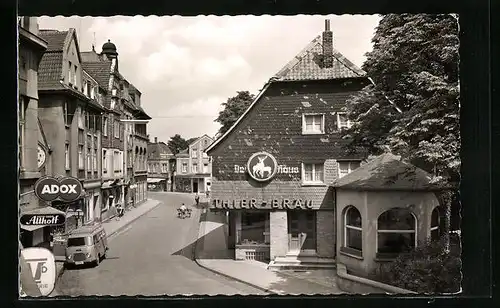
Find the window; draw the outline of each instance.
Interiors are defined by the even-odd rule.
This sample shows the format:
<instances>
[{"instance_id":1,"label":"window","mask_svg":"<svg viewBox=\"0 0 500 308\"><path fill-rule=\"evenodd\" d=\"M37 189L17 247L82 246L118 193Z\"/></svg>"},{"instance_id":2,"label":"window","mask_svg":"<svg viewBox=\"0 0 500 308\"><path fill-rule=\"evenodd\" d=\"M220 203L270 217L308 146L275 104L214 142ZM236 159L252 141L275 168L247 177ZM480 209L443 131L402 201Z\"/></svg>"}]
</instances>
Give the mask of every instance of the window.
<instances>
[{"instance_id":1,"label":"window","mask_svg":"<svg viewBox=\"0 0 500 308\"><path fill-rule=\"evenodd\" d=\"M206 138L204 141L204 146L207 146L208 145L208 141Z\"/></svg>"},{"instance_id":2,"label":"window","mask_svg":"<svg viewBox=\"0 0 500 308\"><path fill-rule=\"evenodd\" d=\"M344 220L345 227L344 230L344 247L357 250L362 252L362 224L360 212L353 206L349 206L345 213Z\"/></svg>"},{"instance_id":3,"label":"window","mask_svg":"<svg viewBox=\"0 0 500 308\"><path fill-rule=\"evenodd\" d=\"M183 162L185 163L182 163L182 173L187 173L187 163Z\"/></svg>"},{"instance_id":4,"label":"window","mask_svg":"<svg viewBox=\"0 0 500 308\"><path fill-rule=\"evenodd\" d=\"M207 163L206 162L203 166L203 173L209 173L209 167Z\"/></svg>"},{"instance_id":5,"label":"window","mask_svg":"<svg viewBox=\"0 0 500 308\"><path fill-rule=\"evenodd\" d=\"M68 83L71 85L73 81L73 76L72 65L71 61L69 61L68 70Z\"/></svg>"},{"instance_id":6,"label":"window","mask_svg":"<svg viewBox=\"0 0 500 308\"><path fill-rule=\"evenodd\" d=\"M117 88L113 88L112 91L112 96L117 96Z\"/></svg>"},{"instance_id":7,"label":"window","mask_svg":"<svg viewBox=\"0 0 500 308\"><path fill-rule=\"evenodd\" d=\"M69 170L70 168L70 148L69 144L65 144L65 166L66 170Z\"/></svg>"},{"instance_id":8,"label":"window","mask_svg":"<svg viewBox=\"0 0 500 308\"><path fill-rule=\"evenodd\" d=\"M162 173L168 173L168 164L164 163L162 165Z\"/></svg>"},{"instance_id":9,"label":"window","mask_svg":"<svg viewBox=\"0 0 500 308\"><path fill-rule=\"evenodd\" d=\"M114 136L115 138L119 138L120 136L120 130L119 125L121 124L117 121L115 121L114 124Z\"/></svg>"},{"instance_id":10,"label":"window","mask_svg":"<svg viewBox=\"0 0 500 308\"><path fill-rule=\"evenodd\" d=\"M78 126L79 128L83 128L84 127L85 111L82 109L78 117Z\"/></svg>"},{"instance_id":11,"label":"window","mask_svg":"<svg viewBox=\"0 0 500 308\"><path fill-rule=\"evenodd\" d=\"M394 257L399 253L408 252L416 246L416 219L412 212L406 209L400 208L394 208L381 214L378 219L377 232L377 253Z\"/></svg>"},{"instance_id":12,"label":"window","mask_svg":"<svg viewBox=\"0 0 500 308\"><path fill-rule=\"evenodd\" d=\"M198 156L197 157L198 151L198 149L196 148L192 148L192 158L197 158Z\"/></svg>"},{"instance_id":13,"label":"window","mask_svg":"<svg viewBox=\"0 0 500 308\"><path fill-rule=\"evenodd\" d=\"M95 99L96 93L95 87L90 85L89 83L90 95L91 99Z\"/></svg>"},{"instance_id":14,"label":"window","mask_svg":"<svg viewBox=\"0 0 500 308\"><path fill-rule=\"evenodd\" d=\"M68 103L66 102L64 102L63 107L63 113L65 125L70 125L70 120L69 116Z\"/></svg>"},{"instance_id":15,"label":"window","mask_svg":"<svg viewBox=\"0 0 500 308\"><path fill-rule=\"evenodd\" d=\"M97 164L98 150L96 149L94 149L93 152L92 162L93 170L96 171L97 171Z\"/></svg>"},{"instance_id":16,"label":"window","mask_svg":"<svg viewBox=\"0 0 500 308\"><path fill-rule=\"evenodd\" d=\"M102 155L102 165L103 173L107 173L107 151L105 150L103 150Z\"/></svg>"},{"instance_id":17,"label":"window","mask_svg":"<svg viewBox=\"0 0 500 308\"><path fill-rule=\"evenodd\" d=\"M113 159L114 165L114 171L119 173L120 172L122 171L121 163L120 159L120 155L121 156L119 151L114 151L114 155Z\"/></svg>"},{"instance_id":18,"label":"window","mask_svg":"<svg viewBox=\"0 0 500 308\"><path fill-rule=\"evenodd\" d=\"M103 135L106 136L108 135L108 118L104 118L103 125Z\"/></svg>"},{"instance_id":19,"label":"window","mask_svg":"<svg viewBox=\"0 0 500 308\"><path fill-rule=\"evenodd\" d=\"M337 126L339 130L343 129L347 129L351 127L351 122L347 117L345 113L337 113Z\"/></svg>"},{"instance_id":20,"label":"window","mask_svg":"<svg viewBox=\"0 0 500 308\"><path fill-rule=\"evenodd\" d=\"M86 155L87 161L87 171L91 171L91 167L92 167L91 161L92 151L90 147L89 148L88 146Z\"/></svg>"},{"instance_id":21,"label":"window","mask_svg":"<svg viewBox=\"0 0 500 308\"><path fill-rule=\"evenodd\" d=\"M238 230L237 239L237 243L242 245L249 244L269 244L269 240L270 238L267 233L268 232L266 225L269 220L269 212L255 211L245 211L241 213L241 230Z\"/></svg>"},{"instance_id":22,"label":"window","mask_svg":"<svg viewBox=\"0 0 500 308\"><path fill-rule=\"evenodd\" d=\"M339 178L341 178L346 175L350 173L361 165L359 161L340 161L342 162L338 162L339 169Z\"/></svg>"},{"instance_id":23,"label":"window","mask_svg":"<svg viewBox=\"0 0 500 308\"><path fill-rule=\"evenodd\" d=\"M24 162L25 158L24 152L25 146L25 133L26 117L25 110L26 112L27 102L27 98L23 97L19 97L19 157L21 170L24 166Z\"/></svg>"},{"instance_id":24,"label":"window","mask_svg":"<svg viewBox=\"0 0 500 308\"><path fill-rule=\"evenodd\" d=\"M436 208L432 211L431 220L431 227L430 231L431 235L431 239L432 241L436 241L440 239L440 214L438 208Z\"/></svg>"},{"instance_id":25,"label":"window","mask_svg":"<svg viewBox=\"0 0 500 308\"><path fill-rule=\"evenodd\" d=\"M197 173L198 171L198 164L194 163L192 166L192 171L193 173Z\"/></svg>"},{"instance_id":26,"label":"window","mask_svg":"<svg viewBox=\"0 0 500 308\"><path fill-rule=\"evenodd\" d=\"M78 148L78 167L80 170L84 169L84 159L83 155L84 147L83 145L79 145Z\"/></svg>"},{"instance_id":27,"label":"window","mask_svg":"<svg viewBox=\"0 0 500 308\"><path fill-rule=\"evenodd\" d=\"M116 100L115 98L111 98L110 107L110 109L114 109L116 104Z\"/></svg>"},{"instance_id":28,"label":"window","mask_svg":"<svg viewBox=\"0 0 500 308\"><path fill-rule=\"evenodd\" d=\"M304 114L303 117L303 125L302 130L303 134L323 134L324 132L324 115L320 114Z\"/></svg>"},{"instance_id":29,"label":"window","mask_svg":"<svg viewBox=\"0 0 500 308\"><path fill-rule=\"evenodd\" d=\"M303 173L302 178L304 183L324 183L324 164L322 163L317 163L313 164L309 163L304 163L303 166Z\"/></svg>"},{"instance_id":30,"label":"window","mask_svg":"<svg viewBox=\"0 0 500 308\"><path fill-rule=\"evenodd\" d=\"M74 77L73 81L74 81L73 83L75 87L77 84L77 77L78 69L76 65L74 67L74 74L73 79Z\"/></svg>"}]
</instances>

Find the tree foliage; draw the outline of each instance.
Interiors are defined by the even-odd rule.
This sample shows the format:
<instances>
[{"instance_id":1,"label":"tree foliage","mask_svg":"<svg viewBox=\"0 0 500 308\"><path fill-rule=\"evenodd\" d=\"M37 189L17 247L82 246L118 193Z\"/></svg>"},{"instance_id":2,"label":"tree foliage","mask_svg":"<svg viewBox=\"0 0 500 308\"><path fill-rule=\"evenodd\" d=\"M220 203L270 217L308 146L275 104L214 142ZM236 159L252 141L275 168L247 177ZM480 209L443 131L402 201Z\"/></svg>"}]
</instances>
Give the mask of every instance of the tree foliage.
<instances>
[{"instance_id":1,"label":"tree foliage","mask_svg":"<svg viewBox=\"0 0 500 308\"><path fill-rule=\"evenodd\" d=\"M220 135L224 134L237 120L246 110L250 106L255 96L248 91L238 91L236 96L226 99L228 100L221 105L225 108L219 112L219 116L214 121L222 125L218 133Z\"/></svg>"},{"instance_id":2,"label":"tree foliage","mask_svg":"<svg viewBox=\"0 0 500 308\"><path fill-rule=\"evenodd\" d=\"M455 16L444 14L391 14L383 17L373 38L373 50L368 53L363 68L374 82L349 100L346 109L348 118L355 123L350 129L345 131L344 137L350 140L349 146L363 146L368 148L371 154L378 154L388 150L410 160L445 181L457 179L460 165L459 98L459 81L458 68L459 54L458 21Z\"/></svg>"},{"instance_id":3,"label":"tree foliage","mask_svg":"<svg viewBox=\"0 0 500 308\"><path fill-rule=\"evenodd\" d=\"M189 143L188 145L187 141L178 134L177 134L170 138L170 139L167 143L168 148L170 149L173 154L177 154L181 151L187 148L188 148Z\"/></svg>"}]
</instances>

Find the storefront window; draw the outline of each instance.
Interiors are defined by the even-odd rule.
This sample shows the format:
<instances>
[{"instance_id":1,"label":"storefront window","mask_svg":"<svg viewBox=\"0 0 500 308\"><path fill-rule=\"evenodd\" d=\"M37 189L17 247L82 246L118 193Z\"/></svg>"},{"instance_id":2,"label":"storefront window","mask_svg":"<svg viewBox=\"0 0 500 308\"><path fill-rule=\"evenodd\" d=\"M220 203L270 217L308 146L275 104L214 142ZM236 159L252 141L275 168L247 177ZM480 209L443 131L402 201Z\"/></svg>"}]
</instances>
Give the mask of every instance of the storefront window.
<instances>
[{"instance_id":1,"label":"storefront window","mask_svg":"<svg viewBox=\"0 0 500 308\"><path fill-rule=\"evenodd\" d=\"M269 220L269 212L243 212L241 216L241 230L239 230L239 244L245 245L246 244L250 245L253 244L268 244L268 238L265 236L266 232L266 225Z\"/></svg>"},{"instance_id":2,"label":"storefront window","mask_svg":"<svg viewBox=\"0 0 500 308\"><path fill-rule=\"evenodd\" d=\"M376 252L384 254L397 254L411 251L416 245L416 218L409 210L400 208L394 208L381 214L378 219L378 239L377 244L378 248Z\"/></svg>"},{"instance_id":3,"label":"storefront window","mask_svg":"<svg viewBox=\"0 0 500 308\"><path fill-rule=\"evenodd\" d=\"M344 243L345 247L362 251L362 224L360 212L354 207L350 206L345 213L345 234Z\"/></svg>"}]
</instances>

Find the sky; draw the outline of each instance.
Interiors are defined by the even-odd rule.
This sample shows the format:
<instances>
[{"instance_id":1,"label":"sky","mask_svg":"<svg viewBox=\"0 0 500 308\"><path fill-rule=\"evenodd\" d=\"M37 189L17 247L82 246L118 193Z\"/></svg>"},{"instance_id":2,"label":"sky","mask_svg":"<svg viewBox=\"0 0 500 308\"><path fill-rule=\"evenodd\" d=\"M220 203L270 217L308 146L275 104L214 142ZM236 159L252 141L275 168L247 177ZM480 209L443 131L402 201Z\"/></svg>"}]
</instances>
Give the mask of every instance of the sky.
<instances>
[{"instance_id":1,"label":"sky","mask_svg":"<svg viewBox=\"0 0 500 308\"><path fill-rule=\"evenodd\" d=\"M94 44L96 52L101 52L102 45L109 40L117 46L119 69L121 74L142 92L141 102L144 109L152 118L147 127L151 141L157 136L159 141L167 142L172 135L179 134L186 139L206 134L213 137L221 126L214 121L222 109L221 104L238 92L247 90L254 94L258 93L268 79L274 75L318 35L323 32L325 19L329 19L334 36L334 47L356 65L361 66L365 59L364 54L372 49L371 39L381 17L374 15L328 15L268 16L199 16L195 17L165 16L64 17L60 16L52 17L43 16L39 18L40 29L66 30L71 27L76 29L81 51L90 51Z\"/></svg>"}]
</instances>

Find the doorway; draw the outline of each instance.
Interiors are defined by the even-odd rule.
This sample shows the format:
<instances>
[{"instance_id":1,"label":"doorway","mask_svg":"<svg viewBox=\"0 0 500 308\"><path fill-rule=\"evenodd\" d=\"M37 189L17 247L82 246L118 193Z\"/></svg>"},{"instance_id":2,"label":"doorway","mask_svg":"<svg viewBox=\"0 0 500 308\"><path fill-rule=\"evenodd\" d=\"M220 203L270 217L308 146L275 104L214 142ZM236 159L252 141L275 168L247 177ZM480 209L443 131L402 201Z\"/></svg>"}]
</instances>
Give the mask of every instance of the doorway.
<instances>
[{"instance_id":1,"label":"doorway","mask_svg":"<svg viewBox=\"0 0 500 308\"><path fill-rule=\"evenodd\" d=\"M289 252L293 254L306 253L316 253L316 211L303 211L295 210L295 211L287 211L289 246Z\"/></svg>"},{"instance_id":2,"label":"doorway","mask_svg":"<svg viewBox=\"0 0 500 308\"><path fill-rule=\"evenodd\" d=\"M193 193L198 193L198 179L193 179Z\"/></svg>"}]
</instances>

